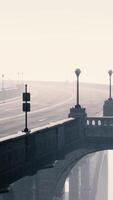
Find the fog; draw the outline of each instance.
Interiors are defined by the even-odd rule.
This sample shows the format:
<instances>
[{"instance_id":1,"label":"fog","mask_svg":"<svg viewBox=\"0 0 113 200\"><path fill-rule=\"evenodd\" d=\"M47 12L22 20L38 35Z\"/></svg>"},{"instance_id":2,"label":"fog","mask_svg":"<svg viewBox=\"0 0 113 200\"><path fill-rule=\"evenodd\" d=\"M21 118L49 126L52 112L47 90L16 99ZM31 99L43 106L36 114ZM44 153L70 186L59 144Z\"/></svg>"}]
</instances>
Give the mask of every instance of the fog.
<instances>
[{"instance_id":1,"label":"fog","mask_svg":"<svg viewBox=\"0 0 113 200\"><path fill-rule=\"evenodd\" d=\"M63 80L74 80L73 72L76 67L80 67L83 73L82 78L82 82L91 82L106 83L107 79L106 72L107 74L108 69L113 67L113 61L112 57L113 47L113 14L112 10L113 4L111 0L105 1L99 0L92 1L88 0L84 1L70 0L60 0L56 1L50 0L44 0L32 1L22 0L18 2L13 0L0 1L0 53L1 57L0 62L1 70L1 74L5 74L5 79L17 79L17 73L24 73L24 80L55 80L59 81Z\"/></svg>"}]
</instances>

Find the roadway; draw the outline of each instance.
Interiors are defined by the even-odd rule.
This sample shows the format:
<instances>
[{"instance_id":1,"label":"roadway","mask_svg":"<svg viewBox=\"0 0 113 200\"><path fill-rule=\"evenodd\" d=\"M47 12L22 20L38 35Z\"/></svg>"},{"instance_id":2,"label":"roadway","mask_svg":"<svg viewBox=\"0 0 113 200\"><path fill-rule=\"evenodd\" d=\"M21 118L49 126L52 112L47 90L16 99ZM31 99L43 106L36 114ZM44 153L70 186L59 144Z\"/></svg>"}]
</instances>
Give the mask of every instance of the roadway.
<instances>
[{"instance_id":1,"label":"roadway","mask_svg":"<svg viewBox=\"0 0 113 200\"><path fill-rule=\"evenodd\" d=\"M73 99L72 89L70 90L71 86L66 84L61 84L59 88L56 84L52 86L49 84L50 85L44 87L40 86L35 87L31 85L31 111L28 115L28 128L30 129L45 125L52 122L59 120L63 118L67 118L68 116L70 106L74 103L73 101L74 97ZM0 137L2 137L13 134L17 133L19 131L24 129L24 114L22 111L22 96L20 93L20 96L0 102Z\"/></svg>"},{"instance_id":2,"label":"roadway","mask_svg":"<svg viewBox=\"0 0 113 200\"><path fill-rule=\"evenodd\" d=\"M46 83L41 84L37 83L29 83L29 87L28 90L30 90L31 94L31 111L28 115L28 128L30 129L45 125L49 123L57 121L68 117L69 109L76 103L73 84L69 83L53 83L53 84L44 82ZM8 99L4 101L0 101L0 137L2 137L13 134L17 133L19 131L24 129L24 114L22 111L22 95L20 94L19 96L11 99ZM81 104L87 107L88 113L90 115L94 115L92 114L98 115L102 109L102 107L104 100L103 96L105 96L104 92L98 89L97 91L95 87L93 87L94 92L91 93L87 86L82 85L81 90ZM102 95L98 100L97 98L97 94L95 99L95 94L98 93L100 94L100 91L101 91Z\"/></svg>"}]
</instances>

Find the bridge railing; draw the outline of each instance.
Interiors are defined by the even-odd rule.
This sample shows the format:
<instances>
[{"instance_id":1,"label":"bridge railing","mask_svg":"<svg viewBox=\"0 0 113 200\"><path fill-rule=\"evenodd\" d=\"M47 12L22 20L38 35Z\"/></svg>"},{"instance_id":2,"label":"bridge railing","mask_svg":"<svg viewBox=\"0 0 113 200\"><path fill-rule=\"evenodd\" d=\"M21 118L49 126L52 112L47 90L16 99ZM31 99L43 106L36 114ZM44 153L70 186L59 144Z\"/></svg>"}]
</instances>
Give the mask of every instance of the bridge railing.
<instances>
[{"instance_id":1,"label":"bridge railing","mask_svg":"<svg viewBox=\"0 0 113 200\"><path fill-rule=\"evenodd\" d=\"M86 125L90 127L91 126L113 126L113 117L87 117L86 121Z\"/></svg>"},{"instance_id":2,"label":"bridge railing","mask_svg":"<svg viewBox=\"0 0 113 200\"><path fill-rule=\"evenodd\" d=\"M2 138L0 138L0 188L5 187L11 183L27 175L31 175L33 174L38 170L51 164L54 163L55 160L64 159L65 155L64 148L67 147L66 151L68 151L68 146L70 149L70 144L73 145L74 141L76 141L79 136L79 132L78 121L77 119L69 118L67 119L61 120L57 122L51 123L43 127L39 127L35 129L31 130L32 131L28 134L23 133L25 132L20 132L17 134L9 136Z\"/></svg>"}]
</instances>

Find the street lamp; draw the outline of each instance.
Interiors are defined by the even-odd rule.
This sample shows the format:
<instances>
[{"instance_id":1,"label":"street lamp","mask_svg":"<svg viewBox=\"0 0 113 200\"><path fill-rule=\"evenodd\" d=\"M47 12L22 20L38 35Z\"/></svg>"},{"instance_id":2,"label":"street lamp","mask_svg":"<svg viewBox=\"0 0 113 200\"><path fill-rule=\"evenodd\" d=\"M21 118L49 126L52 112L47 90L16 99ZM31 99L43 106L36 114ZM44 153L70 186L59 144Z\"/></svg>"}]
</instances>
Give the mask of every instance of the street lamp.
<instances>
[{"instance_id":1,"label":"street lamp","mask_svg":"<svg viewBox=\"0 0 113 200\"><path fill-rule=\"evenodd\" d=\"M113 71L111 70L108 71L109 77L109 99L111 99L111 78Z\"/></svg>"},{"instance_id":2,"label":"street lamp","mask_svg":"<svg viewBox=\"0 0 113 200\"><path fill-rule=\"evenodd\" d=\"M23 71L21 75L22 75L22 86L23 84Z\"/></svg>"},{"instance_id":3,"label":"street lamp","mask_svg":"<svg viewBox=\"0 0 113 200\"><path fill-rule=\"evenodd\" d=\"M17 76L17 88L19 85L19 79L20 73L18 71Z\"/></svg>"},{"instance_id":4,"label":"street lamp","mask_svg":"<svg viewBox=\"0 0 113 200\"><path fill-rule=\"evenodd\" d=\"M75 71L75 73L77 77L77 105L79 105L79 76L81 72L81 71L78 67Z\"/></svg>"},{"instance_id":5,"label":"street lamp","mask_svg":"<svg viewBox=\"0 0 113 200\"><path fill-rule=\"evenodd\" d=\"M4 74L2 74L2 88L1 88L3 92L4 88Z\"/></svg>"}]
</instances>

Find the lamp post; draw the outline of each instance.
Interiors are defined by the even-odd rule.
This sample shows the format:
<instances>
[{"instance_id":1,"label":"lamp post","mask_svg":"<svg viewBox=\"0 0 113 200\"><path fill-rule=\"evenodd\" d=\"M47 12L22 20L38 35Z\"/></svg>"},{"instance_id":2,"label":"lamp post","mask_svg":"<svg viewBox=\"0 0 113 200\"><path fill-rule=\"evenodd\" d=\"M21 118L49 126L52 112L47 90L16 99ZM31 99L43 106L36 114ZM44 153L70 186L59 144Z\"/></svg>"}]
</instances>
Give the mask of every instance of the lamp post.
<instances>
[{"instance_id":1,"label":"lamp post","mask_svg":"<svg viewBox=\"0 0 113 200\"><path fill-rule=\"evenodd\" d=\"M78 67L75 71L75 73L77 77L77 105L79 105L79 76L81 72L81 71Z\"/></svg>"},{"instance_id":2,"label":"lamp post","mask_svg":"<svg viewBox=\"0 0 113 200\"><path fill-rule=\"evenodd\" d=\"M17 76L17 88L19 85L19 80L20 82L19 78L20 74L18 71Z\"/></svg>"},{"instance_id":3,"label":"lamp post","mask_svg":"<svg viewBox=\"0 0 113 200\"><path fill-rule=\"evenodd\" d=\"M111 99L111 78L113 71L111 70L108 71L109 77L109 99Z\"/></svg>"},{"instance_id":4,"label":"lamp post","mask_svg":"<svg viewBox=\"0 0 113 200\"><path fill-rule=\"evenodd\" d=\"M4 89L4 74L2 74L2 92Z\"/></svg>"},{"instance_id":5,"label":"lamp post","mask_svg":"<svg viewBox=\"0 0 113 200\"><path fill-rule=\"evenodd\" d=\"M21 75L22 75L22 86L23 84L23 71Z\"/></svg>"}]
</instances>

